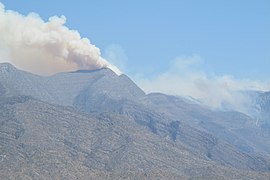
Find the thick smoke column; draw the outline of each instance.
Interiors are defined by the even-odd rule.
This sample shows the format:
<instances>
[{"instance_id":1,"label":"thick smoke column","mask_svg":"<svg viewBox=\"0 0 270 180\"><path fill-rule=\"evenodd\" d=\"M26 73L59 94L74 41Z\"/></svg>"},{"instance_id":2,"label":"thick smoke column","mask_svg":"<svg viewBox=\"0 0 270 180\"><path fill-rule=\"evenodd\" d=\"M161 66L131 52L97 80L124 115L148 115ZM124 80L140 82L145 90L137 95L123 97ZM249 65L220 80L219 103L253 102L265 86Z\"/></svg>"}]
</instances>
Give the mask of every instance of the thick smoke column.
<instances>
[{"instance_id":1,"label":"thick smoke column","mask_svg":"<svg viewBox=\"0 0 270 180\"><path fill-rule=\"evenodd\" d=\"M48 75L63 71L70 71L80 69L96 69L108 67L118 74L120 74L119 69L109 63L101 57L99 48L90 43L89 39L85 38L81 38L80 34L76 31L68 29L65 25L66 20L64 16L58 17L51 17L48 22L43 21L36 13L30 13L29 15L25 16L13 11L6 11L4 7L0 2L0 61L10 61L17 66L23 69L39 74Z\"/></svg>"}]
</instances>

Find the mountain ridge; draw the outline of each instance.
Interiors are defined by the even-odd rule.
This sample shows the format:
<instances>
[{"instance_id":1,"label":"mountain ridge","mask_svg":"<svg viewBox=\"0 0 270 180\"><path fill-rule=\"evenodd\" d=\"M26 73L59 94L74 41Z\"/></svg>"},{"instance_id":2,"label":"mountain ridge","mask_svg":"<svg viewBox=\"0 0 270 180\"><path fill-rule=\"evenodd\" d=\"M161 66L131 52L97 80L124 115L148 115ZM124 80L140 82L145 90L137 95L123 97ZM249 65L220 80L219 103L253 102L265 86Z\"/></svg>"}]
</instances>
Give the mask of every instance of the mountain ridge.
<instances>
[{"instance_id":1,"label":"mountain ridge","mask_svg":"<svg viewBox=\"0 0 270 180\"><path fill-rule=\"evenodd\" d=\"M246 128L253 127L252 123L244 124L252 120L238 113L225 113L215 112L177 97L160 94L145 94L130 78L125 75L118 76L108 69L103 69L95 71L59 73L48 77L40 77L0 63L0 96L2 103L7 112L11 112L8 108L16 108L17 116L15 126L10 125L12 137L19 142L26 132L31 132L31 128L23 131L18 123L23 123L29 119L33 123L39 122L36 127L51 127L46 131L51 131L53 121L60 123L54 128L64 128L78 122L83 122L84 117L88 117L89 121L97 123L106 122L105 129L101 126L95 128L87 125L89 132L106 134L112 130L117 123L117 129L128 133L125 135L134 137L136 142L140 144L136 139L143 138L145 142L144 148L152 147L156 154L156 164L159 158L166 157L163 163L159 162L160 167L164 166L168 177L172 174L183 177L193 177L181 167L180 173L172 170L174 166L182 167L177 163L169 167L164 164L170 164L171 155L163 152L161 142L166 143L168 153L173 149L178 153L174 154L181 159L198 159L199 168L205 169L203 164L214 164L207 173L207 177L214 176L218 178L218 174L214 173L213 167L224 168L232 168L236 176L243 171L252 171L249 177L259 176L266 177L270 174L261 173L270 171L270 163L268 155L264 156L255 153L257 145L252 144L248 139L243 139L246 133L238 133L239 127L235 125L236 131L232 132L230 128L233 121L239 121ZM124 163L115 174L121 174L125 166L129 166L135 161L133 171L140 169L140 165L150 167L154 161L145 162L138 154L143 153L143 149L138 149L132 146L130 150L133 154L128 162L124 160L118 161L114 157L113 145L104 139L96 140L87 132L89 139L80 140L80 142L98 143L97 149L79 158L90 158L90 164L83 164L83 168L109 173L111 168ZM71 135L63 144L70 146L66 158L71 154L80 152L79 146L72 139L76 137ZM113 142L117 144L124 140L114 133L105 138L114 138ZM199 170L192 169L192 165L185 161L190 172L199 171L201 175L206 174ZM59 134L53 129L52 134L63 136L64 131ZM75 115L66 115L60 111L71 112ZM188 158L182 155L183 152L189 153ZM219 131L212 131L218 127L222 129ZM82 133L86 133L86 129L82 127ZM5 137L0 131L0 139ZM148 153L144 158L152 157ZM224 177L232 177L227 173ZM227 121L228 116L233 120ZM21 101L25 99L30 99L30 101ZM249 148L256 148L250 152ZM134 127L139 132L133 131ZM226 134L220 134L223 130ZM140 132L144 132L145 138ZM103 136L99 134L95 138ZM112 149L107 151L105 147ZM155 139L150 141L146 138ZM60 121L67 122L66 125ZM19 130L12 130L14 127ZM6 112L2 109L2 114ZM5 123L1 123L3 128ZM8 113L4 116L13 114ZM121 153L130 151L125 150ZM6 145L4 141L3 148ZM230 141L234 139L238 141Z\"/></svg>"}]
</instances>

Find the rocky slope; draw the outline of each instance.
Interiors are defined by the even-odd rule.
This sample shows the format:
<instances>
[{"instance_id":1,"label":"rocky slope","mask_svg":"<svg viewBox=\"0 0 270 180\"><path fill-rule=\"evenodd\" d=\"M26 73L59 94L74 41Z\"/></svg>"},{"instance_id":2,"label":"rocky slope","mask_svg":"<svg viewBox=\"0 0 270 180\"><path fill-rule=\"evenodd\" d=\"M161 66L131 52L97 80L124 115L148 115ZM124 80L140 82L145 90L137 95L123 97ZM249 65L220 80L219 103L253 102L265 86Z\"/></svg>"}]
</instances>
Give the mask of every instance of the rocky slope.
<instances>
[{"instance_id":1,"label":"rocky slope","mask_svg":"<svg viewBox=\"0 0 270 180\"><path fill-rule=\"evenodd\" d=\"M89 179L90 176L93 179L174 179L250 179L258 178L263 179L269 179L269 174L250 171L240 170L223 166L216 163L199 155L195 155L185 148L184 144L162 139L136 123L133 120L110 114L101 114L98 116L91 116L82 113L72 108L54 105L35 100L26 96L15 96L17 97L1 98L0 109L1 118L0 123L0 174L2 179Z\"/></svg>"},{"instance_id":2,"label":"rocky slope","mask_svg":"<svg viewBox=\"0 0 270 180\"><path fill-rule=\"evenodd\" d=\"M147 95L125 75L118 76L108 69L103 69L92 71L81 71L66 73L61 73L48 77L42 77L18 70L10 64L0 64L0 96L1 100L0 121L0 136L1 174L12 179L16 176L29 177L50 177L60 178L66 175L71 179L77 178L94 177L115 177L152 178L191 178L238 179L269 178L270 163L268 139L259 136L253 119L241 113L235 112L219 112L210 110L204 107L181 98L159 94L151 94ZM264 155L257 154L261 151Z\"/></svg>"}]
</instances>

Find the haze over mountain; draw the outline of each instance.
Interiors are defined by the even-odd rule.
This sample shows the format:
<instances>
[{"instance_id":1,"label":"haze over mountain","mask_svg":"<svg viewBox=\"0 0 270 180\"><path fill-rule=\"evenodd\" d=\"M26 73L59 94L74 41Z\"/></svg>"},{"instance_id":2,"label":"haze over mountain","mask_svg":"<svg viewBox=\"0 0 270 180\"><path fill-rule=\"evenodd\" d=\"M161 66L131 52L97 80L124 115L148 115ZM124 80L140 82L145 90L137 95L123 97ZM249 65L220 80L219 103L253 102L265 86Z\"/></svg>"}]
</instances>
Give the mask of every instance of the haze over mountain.
<instances>
[{"instance_id":1,"label":"haze over mountain","mask_svg":"<svg viewBox=\"0 0 270 180\"><path fill-rule=\"evenodd\" d=\"M270 163L269 155L270 149L269 134L264 132L269 130L265 123L258 124L256 120L247 115L233 111L227 112L211 110L204 106L188 99L156 93L152 94L146 94L124 74L119 76L107 68L96 70L81 70L73 72L61 73L47 77L43 77L19 70L10 64L6 63L0 65L0 93L1 119L0 129L1 161L1 178L52 178L85 179L89 176L93 177L118 179L125 178L154 179L158 178L167 179L185 179L190 178L209 179L257 179L269 179ZM267 106L267 98L261 96L265 103L261 103L266 111Z\"/></svg>"},{"instance_id":2,"label":"haze over mountain","mask_svg":"<svg viewBox=\"0 0 270 180\"><path fill-rule=\"evenodd\" d=\"M100 5L100 1L82 3L78 1L67 3L56 1L53 5L46 1L45 5L38 1L38 6L44 8L49 18L33 13L26 14L9 10L0 2L0 179L229 179L270 179L270 100L269 83L254 80L250 71L259 67L260 71L266 67L268 40L268 13L266 3L223 3L221 8L213 3L188 3L183 1L146 3L130 2L126 3L110 2ZM79 32L68 27L65 16L50 16L59 2L61 11L68 6L74 15L75 22L80 23L86 32L81 33L98 39L103 52L87 38L81 36ZM145 70L128 76L119 70L112 62L119 64L123 71L132 68L124 49L120 44L113 44L106 48L102 47L112 42L121 42L133 52L133 65ZM22 9L31 7L36 1L30 3L23 2ZM173 55L178 57L171 62L167 62ZM228 14L219 14L223 7ZM69 27L78 27L72 20ZM210 65L205 63L201 55L205 56ZM252 65L247 62L255 59L256 63ZM194 54L190 56L177 56L190 53ZM237 13L232 11L238 4ZM208 9L209 4L213 5L213 10ZM85 6L76 10L78 4ZM246 72L248 80L242 77ZM114 41L104 39L114 37ZM211 68L215 68L218 72L212 72ZM227 32L233 26L232 33ZM264 62L262 67L258 61ZM18 8L20 2L15 2ZM82 12L83 18L78 17ZM238 13L242 16L239 20ZM222 51L217 47L223 47Z\"/></svg>"}]
</instances>

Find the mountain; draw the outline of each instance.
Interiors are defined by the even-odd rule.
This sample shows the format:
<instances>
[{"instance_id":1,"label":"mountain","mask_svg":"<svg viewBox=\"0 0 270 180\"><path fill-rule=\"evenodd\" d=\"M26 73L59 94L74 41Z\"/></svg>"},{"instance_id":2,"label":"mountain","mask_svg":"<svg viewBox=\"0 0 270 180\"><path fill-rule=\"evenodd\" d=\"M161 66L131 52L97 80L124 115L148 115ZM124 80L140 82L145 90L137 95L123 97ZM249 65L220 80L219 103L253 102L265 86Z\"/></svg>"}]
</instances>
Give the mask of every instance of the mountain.
<instances>
[{"instance_id":1,"label":"mountain","mask_svg":"<svg viewBox=\"0 0 270 180\"><path fill-rule=\"evenodd\" d=\"M19 94L26 95L30 95L32 96L40 99L45 98L50 101L53 101L53 98L46 89L46 87L42 85L42 82L43 78L39 76L33 75L33 74L18 70L12 65L8 63L2 63L0 66L0 83L5 87L7 92L6 92L8 96L18 95Z\"/></svg>"},{"instance_id":2,"label":"mountain","mask_svg":"<svg viewBox=\"0 0 270 180\"><path fill-rule=\"evenodd\" d=\"M91 91L90 95L96 96L95 95L96 92L99 96L103 94L110 97L114 99L135 99L140 96L144 96L146 94L126 76L124 75L119 76L117 75L109 69L89 70L80 70L75 72L61 73L48 77L43 77L28 73L28 72L18 70L12 65L7 63L3 63L0 67L0 74L1 72L0 81L10 90L9 95L14 95L18 94L31 96L44 101L67 106L72 106L74 103L79 102L79 98L83 97L83 93L88 93L85 91Z\"/></svg>"},{"instance_id":3,"label":"mountain","mask_svg":"<svg viewBox=\"0 0 270 180\"><path fill-rule=\"evenodd\" d=\"M231 111L214 111L200 105L196 103L188 102L182 98L173 96L170 96L158 93L148 94L149 99L147 103L154 109L170 117L170 119L176 119L180 117L181 120L198 129L202 131L207 132L234 145L240 150L247 153L253 153L258 152L268 154L270 153L270 136L263 135L261 127L257 126L257 120L245 114L239 112Z\"/></svg>"},{"instance_id":4,"label":"mountain","mask_svg":"<svg viewBox=\"0 0 270 180\"><path fill-rule=\"evenodd\" d=\"M262 92L260 93L259 93L256 99L256 103L257 111L259 112L259 116L258 118L262 121L260 122L263 126L266 125L266 126L270 124L270 119L269 121L270 117L270 92Z\"/></svg>"},{"instance_id":5,"label":"mountain","mask_svg":"<svg viewBox=\"0 0 270 180\"><path fill-rule=\"evenodd\" d=\"M2 177L13 179L17 177L34 178L40 177L57 179L62 177L85 179L90 176L117 179L122 178L157 179L183 179L187 178L212 179L224 178L229 179L251 179L255 178L268 179L270 168L269 154L265 151L263 155L256 152L262 149L241 131L247 130L252 132L254 128L253 119L246 115L236 112L221 112L213 111L182 98L160 94L151 94L147 95L125 75L118 76L108 69L103 69L91 71L87 70L57 74L49 77L42 77L18 70L10 64L0 64L0 94L1 102L0 115L1 169L0 173Z\"/></svg>"},{"instance_id":6,"label":"mountain","mask_svg":"<svg viewBox=\"0 0 270 180\"><path fill-rule=\"evenodd\" d=\"M270 137L270 92L257 92L255 98L252 105L256 108L256 112L254 115L254 116L257 120L257 124L262 130L262 135L266 137Z\"/></svg>"},{"instance_id":7,"label":"mountain","mask_svg":"<svg viewBox=\"0 0 270 180\"><path fill-rule=\"evenodd\" d=\"M270 135L270 92L268 91L254 91L250 90L250 91L241 92L247 97L248 100L246 104L245 105L247 108L248 109L246 113L252 117L255 121L255 123L258 129L260 129L260 131L256 134L260 134L261 136L269 139Z\"/></svg>"},{"instance_id":8,"label":"mountain","mask_svg":"<svg viewBox=\"0 0 270 180\"><path fill-rule=\"evenodd\" d=\"M108 178L119 179L124 179L128 178L133 179L155 179L159 178L166 179L186 179L190 178L209 179L225 178L234 179L251 179L256 178L265 179L269 178L269 174L240 170L219 165L200 156L191 153L182 146L171 141L167 141L156 136L133 121L122 117L117 117L104 114L98 117L91 117L72 108L54 105L39 101L26 96L15 96L1 99L1 126L0 131L1 139L0 143L1 147L1 155L0 170L1 178L6 179L60 179L64 178L71 179L87 179L90 177L104 179Z\"/></svg>"}]
</instances>

